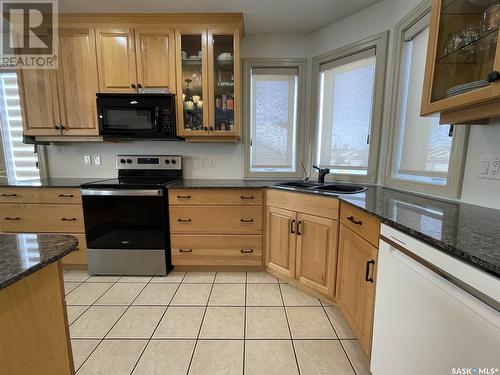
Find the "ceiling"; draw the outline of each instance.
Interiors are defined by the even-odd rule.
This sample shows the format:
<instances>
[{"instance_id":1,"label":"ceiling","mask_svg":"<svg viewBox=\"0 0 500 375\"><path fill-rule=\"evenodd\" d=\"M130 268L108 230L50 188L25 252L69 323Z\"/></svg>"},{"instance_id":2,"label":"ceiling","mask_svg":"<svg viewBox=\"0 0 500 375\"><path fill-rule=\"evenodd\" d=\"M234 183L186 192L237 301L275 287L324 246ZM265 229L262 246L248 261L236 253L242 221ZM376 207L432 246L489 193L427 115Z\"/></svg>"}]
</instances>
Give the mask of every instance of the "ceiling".
<instances>
[{"instance_id":1,"label":"ceiling","mask_svg":"<svg viewBox=\"0 0 500 375\"><path fill-rule=\"evenodd\" d=\"M245 31L248 34L290 32L312 32L380 1L381 0L84 0L59 0L59 10L64 13L71 12L105 13L132 12L150 13L159 12L239 12L244 13Z\"/></svg>"}]
</instances>

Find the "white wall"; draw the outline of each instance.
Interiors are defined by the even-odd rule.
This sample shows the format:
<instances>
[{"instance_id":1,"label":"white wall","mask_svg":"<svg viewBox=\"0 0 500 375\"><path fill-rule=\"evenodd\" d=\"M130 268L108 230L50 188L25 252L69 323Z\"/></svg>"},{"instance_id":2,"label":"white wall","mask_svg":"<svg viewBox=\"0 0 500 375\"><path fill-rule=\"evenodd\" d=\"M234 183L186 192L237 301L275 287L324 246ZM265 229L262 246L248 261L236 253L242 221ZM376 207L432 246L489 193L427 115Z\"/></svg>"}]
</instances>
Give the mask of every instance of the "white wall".
<instances>
[{"instance_id":1,"label":"white wall","mask_svg":"<svg viewBox=\"0 0 500 375\"><path fill-rule=\"evenodd\" d=\"M482 157L500 157L500 118L496 119L492 119L489 125L471 126L468 151L462 193L462 200L466 202L486 206L492 208L500 209L500 180L486 180L477 178L478 169Z\"/></svg>"},{"instance_id":2,"label":"white wall","mask_svg":"<svg viewBox=\"0 0 500 375\"><path fill-rule=\"evenodd\" d=\"M170 154L183 155L184 161L184 178L198 178L239 179L244 177L243 144L198 143L176 142L129 142L125 143L68 143L49 146L47 151L50 177L112 177L116 176L115 163L115 156L119 154ZM248 35L241 41L241 57L267 58L274 57L290 58L305 57L310 56L310 40L307 34L292 33L292 34L258 35ZM83 155L102 156L102 166L84 166L83 161ZM200 167L201 159L211 157L216 158L216 167Z\"/></svg>"}]
</instances>

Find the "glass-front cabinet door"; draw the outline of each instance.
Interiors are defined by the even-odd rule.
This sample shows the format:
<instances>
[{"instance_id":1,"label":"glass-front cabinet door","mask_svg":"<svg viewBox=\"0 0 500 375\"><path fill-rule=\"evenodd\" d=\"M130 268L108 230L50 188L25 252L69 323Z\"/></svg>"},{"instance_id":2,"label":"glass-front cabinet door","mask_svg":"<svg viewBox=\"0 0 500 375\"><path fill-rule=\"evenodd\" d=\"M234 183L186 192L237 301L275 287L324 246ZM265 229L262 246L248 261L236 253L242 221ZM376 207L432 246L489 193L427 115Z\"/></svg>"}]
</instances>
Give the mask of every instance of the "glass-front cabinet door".
<instances>
[{"instance_id":1,"label":"glass-front cabinet door","mask_svg":"<svg viewBox=\"0 0 500 375\"><path fill-rule=\"evenodd\" d=\"M447 111L487 100L492 97L500 94L498 84L500 65L498 49L499 44L500 0L434 0L432 12L427 66L422 107L422 113L427 114Z\"/></svg>"},{"instance_id":2,"label":"glass-front cabinet door","mask_svg":"<svg viewBox=\"0 0 500 375\"><path fill-rule=\"evenodd\" d=\"M188 31L178 29L176 33L177 65L179 68L177 75L178 99L177 97L178 109L177 113L178 123L178 135L183 137L196 136L204 136L208 135L208 125L209 121L208 112L208 84L207 43L207 37L206 30L201 28L198 30L190 28Z\"/></svg>"},{"instance_id":3,"label":"glass-front cabinet door","mask_svg":"<svg viewBox=\"0 0 500 375\"><path fill-rule=\"evenodd\" d=\"M209 86L211 91L210 96L210 103L211 109L209 121L209 130L213 136L224 137L234 137L239 134L239 125L240 85L239 81L240 73L239 53L238 44L234 41L239 40L238 35L234 33L234 30L229 31L209 29L208 34L209 58Z\"/></svg>"}]
</instances>

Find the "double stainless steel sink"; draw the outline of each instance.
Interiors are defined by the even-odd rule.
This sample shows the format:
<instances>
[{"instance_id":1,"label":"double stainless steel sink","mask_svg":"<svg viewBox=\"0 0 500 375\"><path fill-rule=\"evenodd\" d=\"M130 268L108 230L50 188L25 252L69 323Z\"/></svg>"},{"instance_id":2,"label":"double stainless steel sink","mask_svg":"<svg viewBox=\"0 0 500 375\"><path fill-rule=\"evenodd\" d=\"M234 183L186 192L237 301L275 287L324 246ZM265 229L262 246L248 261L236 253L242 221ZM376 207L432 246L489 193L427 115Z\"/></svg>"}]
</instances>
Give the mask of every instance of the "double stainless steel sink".
<instances>
[{"instance_id":1,"label":"double stainless steel sink","mask_svg":"<svg viewBox=\"0 0 500 375\"><path fill-rule=\"evenodd\" d=\"M327 192L337 194L353 194L362 192L366 190L366 187L358 185L346 184L322 184L310 182L296 181L292 181L290 182L283 182L275 184L275 186L279 187L295 189L304 190L309 190Z\"/></svg>"}]
</instances>

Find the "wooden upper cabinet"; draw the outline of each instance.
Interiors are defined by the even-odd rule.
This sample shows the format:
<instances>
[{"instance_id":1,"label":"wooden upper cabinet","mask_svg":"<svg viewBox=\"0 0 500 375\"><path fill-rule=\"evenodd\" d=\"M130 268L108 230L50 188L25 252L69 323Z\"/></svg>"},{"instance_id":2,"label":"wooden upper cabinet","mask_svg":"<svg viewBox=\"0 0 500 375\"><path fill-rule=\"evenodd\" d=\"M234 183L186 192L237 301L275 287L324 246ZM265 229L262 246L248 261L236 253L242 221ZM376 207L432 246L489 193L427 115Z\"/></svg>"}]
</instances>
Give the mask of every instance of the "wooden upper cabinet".
<instances>
[{"instance_id":1,"label":"wooden upper cabinet","mask_svg":"<svg viewBox=\"0 0 500 375\"><path fill-rule=\"evenodd\" d=\"M57 88L56 71L47 69L37 70L26 69L18 71L18 79L21 102L24 131L24 135L33 136L58 135L61 133L60 129L61 121L59 109L59 102L57 92Z\"/></svg>"},{"instance_id":2,"label":"wooden upper cabinet","mask_svg":"<svg viewBox=\"0 0 500 375\"><path fill-rule=\"evenodd\" d=\"M175 38L173 29L153 29L137 28L135 31L136 57L137 67L137 81L138 87L148 88L149 87L169 87L170 92L175 92L176 85L175 74Z\"/></svg>"},{"instance_id":3,"label":"wooden upper cabinet","mask_svg":"<svg viewBox=\"0 0 500 375\"><path fill-rule=\"evenodd\" d=\"M297 213L292 211L282 209L273 207L268 207L266 221L267 225L266 232L266 263L268 267L282 274L287 277L295 278L295 260L296 238L296 233Z\"/></svg>"},{"instance_id":4,"label":"wooden upper cabinet","mask_svg":"<svg viewBox=\"0 0 500 375\"><path fill-rule=\"evenodd\" d=\"M87 28L81 29L59 29L59 55L60 55L57 78L61 117L61 123L64 128L63 135L98 135L98 129L96 107L96 94L98 90L98 84L94 30Z\"/></svg>"},{"instance_id":5,"label":"wooden upper cabinet","mask_svg":"<svg viewBox=\"0 0 500 375\"><path fill-rule=\"evenodd\" d=\"M346 319L357 336L362 347L367 354L370 355L372 335L375 288L376 272L378 249L342 224L341 223L340 228L339 244L338 273L336 291L336 300Z\"/></svg>"},{"instance_id":6,"label":"wooden upper cabinet","mask_svg":"<svg viewBox=\"0 0 500 375\"><path fill-rule=\"evenodd\" d=\"M332 298L334 297L334 293L336 272L336 264L338 228L338 221L300 213L299 212L296 231L297 233L296 278L302 283Z\"/></svg>"},{"instance_id":7,"label":"wooden upper cabinet","mask_svg":"<svg viewBox=\"0 0 500 375\"><path fill-rule=\"evenodd\" d=\"M500 44L498 22L492 2L474 2L467 0L433 0L431 15L428 47L421 110L422 115L441 113L441 123L461 123L493 117L500 115L500 55Z\"/></svg>"},{"instance_id":8,"label":"wooden upper cabinet","mask_svg":"<svg viewBox=\"0 0 500 375\"><path fill-rule=\"evenodd\" d=\"M96 35L97 56L99 81L99 91L105 93L133 93L137 91L137 81L134 36L134 29L95 29Z\"/></svg>"}]
</instances>

